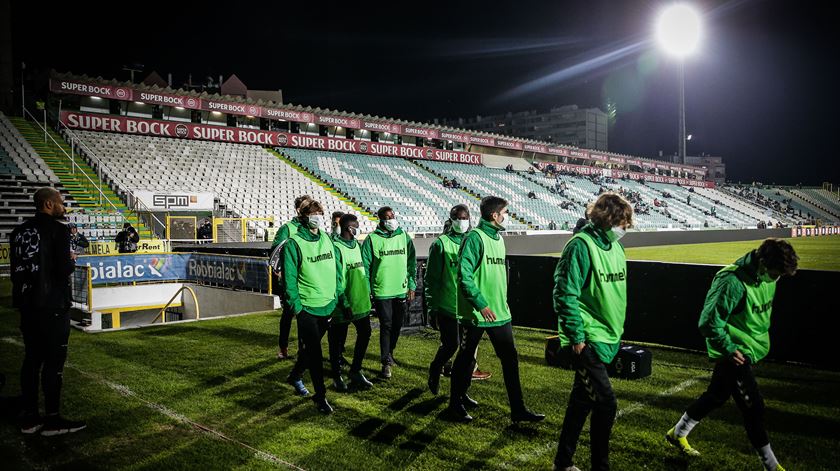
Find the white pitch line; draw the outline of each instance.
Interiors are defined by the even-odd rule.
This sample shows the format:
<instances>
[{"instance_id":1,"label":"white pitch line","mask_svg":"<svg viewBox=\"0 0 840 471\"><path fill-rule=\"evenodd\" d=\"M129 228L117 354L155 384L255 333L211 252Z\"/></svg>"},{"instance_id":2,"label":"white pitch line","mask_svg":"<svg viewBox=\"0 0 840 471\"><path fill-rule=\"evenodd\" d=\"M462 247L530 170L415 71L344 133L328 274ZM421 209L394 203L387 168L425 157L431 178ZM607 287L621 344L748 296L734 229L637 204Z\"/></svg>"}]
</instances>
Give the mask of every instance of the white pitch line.
<instances>
[{"instance_id":1,"label":"white pitch line","mask_svg":"<svg viewBox=\"0 0 840 471\"><path fill-rule=\"evenodd\" d=\"M219 439L233 443L254 453L256 458L299 471L306 471L302 468L286 461L270 453L260 450L238 440L227 436L221 432L196 422L181 414L163 405L145 399L134 392L128 387L108 380L87 372L68 362L65 366L96 382L106 386L123 396L134 398L154 410L178 422L189 425L198 430ZM12 337L3 337L2 340L7 343L18 346L25 346L20 340Z\"/></svg>"},{"instance_id":2,"label":"white pitch line","mask_svg":"<svg viewBox=\"0 0 840 471\"><path fill-rule=\"evenodd\" d=\"M663 391L656 395L656 399L659 399L671 396L678 393L699 382L699 378L690 378L668 389ZM616 421L623 416L629 414L639 411L647 407L650 404L642 402L635 402L619 410L616 415Z\"/></svg>"},{"instance_id":3,"label":"white pitch line","mask_svg":"<svg viewBox=\"0 0 840 471\"><path fill-rule=\"evenodd\" d=\"M700 378L696 377L685 380L680 383L657 394L653 402L660 399L674 395L698 383ZM540 457L556 448L556 442L552 442L547 444L543 447L529 453L520 454L514 459L515 463L526 463L536 458ZM617 411L616 416L616 421L623 416L637 412L649 406L651 404L640 402L635 402ZM503 468L517 467L515 465L504 463Z\"/></svg>"}]
</instances>

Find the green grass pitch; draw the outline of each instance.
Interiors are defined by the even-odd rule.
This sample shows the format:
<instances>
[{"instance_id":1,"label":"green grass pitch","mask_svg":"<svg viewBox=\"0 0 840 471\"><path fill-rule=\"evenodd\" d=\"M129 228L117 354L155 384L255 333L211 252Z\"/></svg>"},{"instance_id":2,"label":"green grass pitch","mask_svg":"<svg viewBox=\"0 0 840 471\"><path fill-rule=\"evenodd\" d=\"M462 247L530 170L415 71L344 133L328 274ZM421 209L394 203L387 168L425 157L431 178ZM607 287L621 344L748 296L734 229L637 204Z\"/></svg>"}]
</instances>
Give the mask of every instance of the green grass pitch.
<instances>
[{"instance_id":1,"label":"green grass pitch","mask_svg":"<svg viewBox=\"0 0 840 471\"><path fill-rule=\"evenodd\" d=\"M60 438L23 437L8 419L0 421L0 459L4 469L60 468L90 469L283 469L286 463L309 470L386 469L448 470L495 469L550 469L572 379L572 373L548 367L543 362L544 331L515 329L526 404L547 416L545 423L511 427L500 367L487 340L480 347L480 367L495 373L490 380L473 384L470 394L481 403L470 425L452 424L442 418L449 381L442 377L442 395L435 397L425 388L427 366L437 346L436 331L426 330L401 337L393 378L366 392L327 394L337 411L331 416L319 416L309 399L297 398L283 381L292 364L275 360L278 312L101 334L72 333L62 408L69 417L88 420L88 430ZM711 366L701 354L654 348L654 374L640 381L613 380L621 410L612 435L612 466L618 470L649 470L762 469L747 441L737 409L731 402L700 424L691 436L693 445L704 453L698 459L686 459L665 445L663 435L693 398L703 392ZM767 422L776 455L788 469L836 469L840 454L837 446L840 430L840 374L796 366L767 363L756 369L768 407ZM9 379L3 395L19 392L17 373L23 355L15 313L5 296L0 302L0 369ZM375 377L378 349L376 329L365 363L367 375ZM578 449L577 466L588 470L588 436L585 429Z\"/></svg>"},{"instance_id":2,"label":"green grass pitch","mask_svg":"<svg viewBox=\"0 0 840 471\"><path fill-rule=\"evenodd\" d=\"M664 246L636 247L625 248L627 260L638 260L725 265L731 263L761 244L762 240L714 243L668 245ZM840 236L825 236L812 238L791 238L785 239L793 245L800 258L799 267L803 269L828 270L840 271ZM560 252L546 255L560 256Z\"/></svg>"}]
</instances>

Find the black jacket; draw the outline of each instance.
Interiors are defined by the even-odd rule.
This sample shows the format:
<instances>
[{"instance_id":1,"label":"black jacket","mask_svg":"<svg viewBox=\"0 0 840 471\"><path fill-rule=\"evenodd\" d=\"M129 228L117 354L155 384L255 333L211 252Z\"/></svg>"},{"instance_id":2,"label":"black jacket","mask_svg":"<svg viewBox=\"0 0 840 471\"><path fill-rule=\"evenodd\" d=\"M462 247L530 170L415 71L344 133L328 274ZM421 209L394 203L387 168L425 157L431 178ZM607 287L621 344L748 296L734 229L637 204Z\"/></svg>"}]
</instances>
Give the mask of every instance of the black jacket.
<instances>
[{"instance_id":1,"label":"black jacket","mask_svg":"<svg viewBox=\"0 0 840 471\"><path fill-rule=\"evenodd\" d=\"M118 253L133 253L137 251L137 244L139 241L139 235L135 229L130 226L117 234L114 241L118 244Z\"/></svg>"},{"instance_id":2,"label":"black jacket","mask_svg":"<svg viewBox=\"0 0 840 471\"><path fill-rule=\"evenodd\" d=\"M71 257L69 228L54 218L43 213L39 213L15 228L10 237L10 264L13 287L13 306L23 309L69 309L71 302L70 277L74 270L75 263Z\"/></svg>"}]
</instances>

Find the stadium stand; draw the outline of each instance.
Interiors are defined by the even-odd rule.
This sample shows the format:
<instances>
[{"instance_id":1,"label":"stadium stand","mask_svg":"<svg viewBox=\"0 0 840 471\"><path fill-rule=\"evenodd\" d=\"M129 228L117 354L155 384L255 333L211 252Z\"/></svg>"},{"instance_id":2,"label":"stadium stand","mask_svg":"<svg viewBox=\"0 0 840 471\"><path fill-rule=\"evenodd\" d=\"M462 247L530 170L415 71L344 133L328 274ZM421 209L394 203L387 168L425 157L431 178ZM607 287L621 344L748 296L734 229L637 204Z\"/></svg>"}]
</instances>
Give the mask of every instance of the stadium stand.
<instances>
[{"instance_id":1,"label":"stadium stand","mask_svg":"<svg viewBox=\"0 0 840 471\"><path fill-rule=\"evenodd\" d=\"M320 178L333 184L343 194L367 208L372 214L381 206L389 206L393 208L402 226L409 232L440 232L444 221L448 218L450 209L457 204L466 204L472 208L473 225L477 223L478 217L474 208L477 204L476 198L462 190L443 187L439 178L413 163L404 159L300 149L283 149L283 154Z\"/></svg>"},{"instance_id":2,"label":"stadium stand","mask_svg":"<svg viewBox=\"0 0 840 471\"><path fill-rule=\"evenodd\" d=\"M572 227L583 214L583 208L566 198L548 192L545 187L523 177L517 171L509 172L502 169L490 168L482 166L431 161L422 161L418 164L441 176L456 180L460 184L480 197L495 195L505 198L509 203L509 213L535 229L547 229L552 221L559 226L568 221ZM573 203L574 207L564 209L560 206L564 203ZM508 224L507 229L516 229L517 224ZM534 198L529 197L530 192L534 193Z\"/></svg>"},{"instance_id":3,"label":"stadium stand","mask_svg":"<svg viewBox=\"0 0 840 471\"><path fill-rule=\"evenodd\" d=\"M309 194L324 205L327 215L334 211L350 212L359 216L363 231L371 231L373 226L368 217L338 198L316 182L310 179L258 145L237 144L86 131L80 131L75 134L91 148L94 153L102 158L105 166L113 174L113 178L126 186L125 190L213 192L218 200L218 208L227 211L228 217L255 218L273 218L278 226L295 216L292 202L298 195ZM254 222L254 233L264 230L268 222Z\"/></svg>"},{"instance_id":4,"label":"stadium stand","mask_svg":"<svg viewBox=\"0 0 840 471\"><path fill-rule=\"evenodd\" d=\"M835 195L823 189L811 188L801 188L799 189L791 189L789 192L798 197L807 203L830 215L832 221L836 221L840 220L840 199Z\"/></svg>"},{"instance_id":5,"label":"stadium stand","mask_svg":"<svg viewBox=\"0 0 840 471\"><path fill-rule=\"evenodd\" d=\"M0 174L24 176L28 181L58 183L59 179L53 171L2 112L0 112L0 163Z\"/></svg>"}]
</instances>

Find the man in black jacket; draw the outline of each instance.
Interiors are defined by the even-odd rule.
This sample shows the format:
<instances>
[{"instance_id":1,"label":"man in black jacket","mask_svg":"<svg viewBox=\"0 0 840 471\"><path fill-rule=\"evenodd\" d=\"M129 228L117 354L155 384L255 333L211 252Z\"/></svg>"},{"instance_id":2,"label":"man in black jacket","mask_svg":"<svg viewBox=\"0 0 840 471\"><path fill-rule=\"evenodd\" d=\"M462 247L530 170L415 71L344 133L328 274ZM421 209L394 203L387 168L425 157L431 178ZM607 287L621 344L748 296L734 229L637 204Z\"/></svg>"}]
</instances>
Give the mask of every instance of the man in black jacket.
<instances>
[{"instance_id":1,"label":"man in black jacket","mask_svg":"<svg viewBox=\"0 0 840 471\"><path fill-rule=\"evenodd\" d=\"M58 220L64 217L65 210L61 194L52 187L44 187L35 192L34 200L37 211L35 216L17 227L10 236L11 274L13 289L13 304L21 313L21 328L25 351L21 374L23 408L20 425L22 433L31 434L40 431L42 435L49 436L75 432L86 427L85 423L66 420L59 415L60 396L64 364L66 359L70 325L69 309L71 305L70 277L74 270L76 255L71 249L69 228ZM45 401L45 416L43 420L39 415L38 398L39 374L42 378Z\"/></svg>"},{"instance_id":2,"label":"man in black jacket","mask_svg":"<svg viewBox=\"0 0 840 471\"><path fill-rule=\"evenodd\" d=\"M135 253L137 250L137 244L139 241L139 235L136 230L129 222L125 222L123 230L116 235L115 242L118 244L118 253Z\"/></svg>"}]
</instances>

